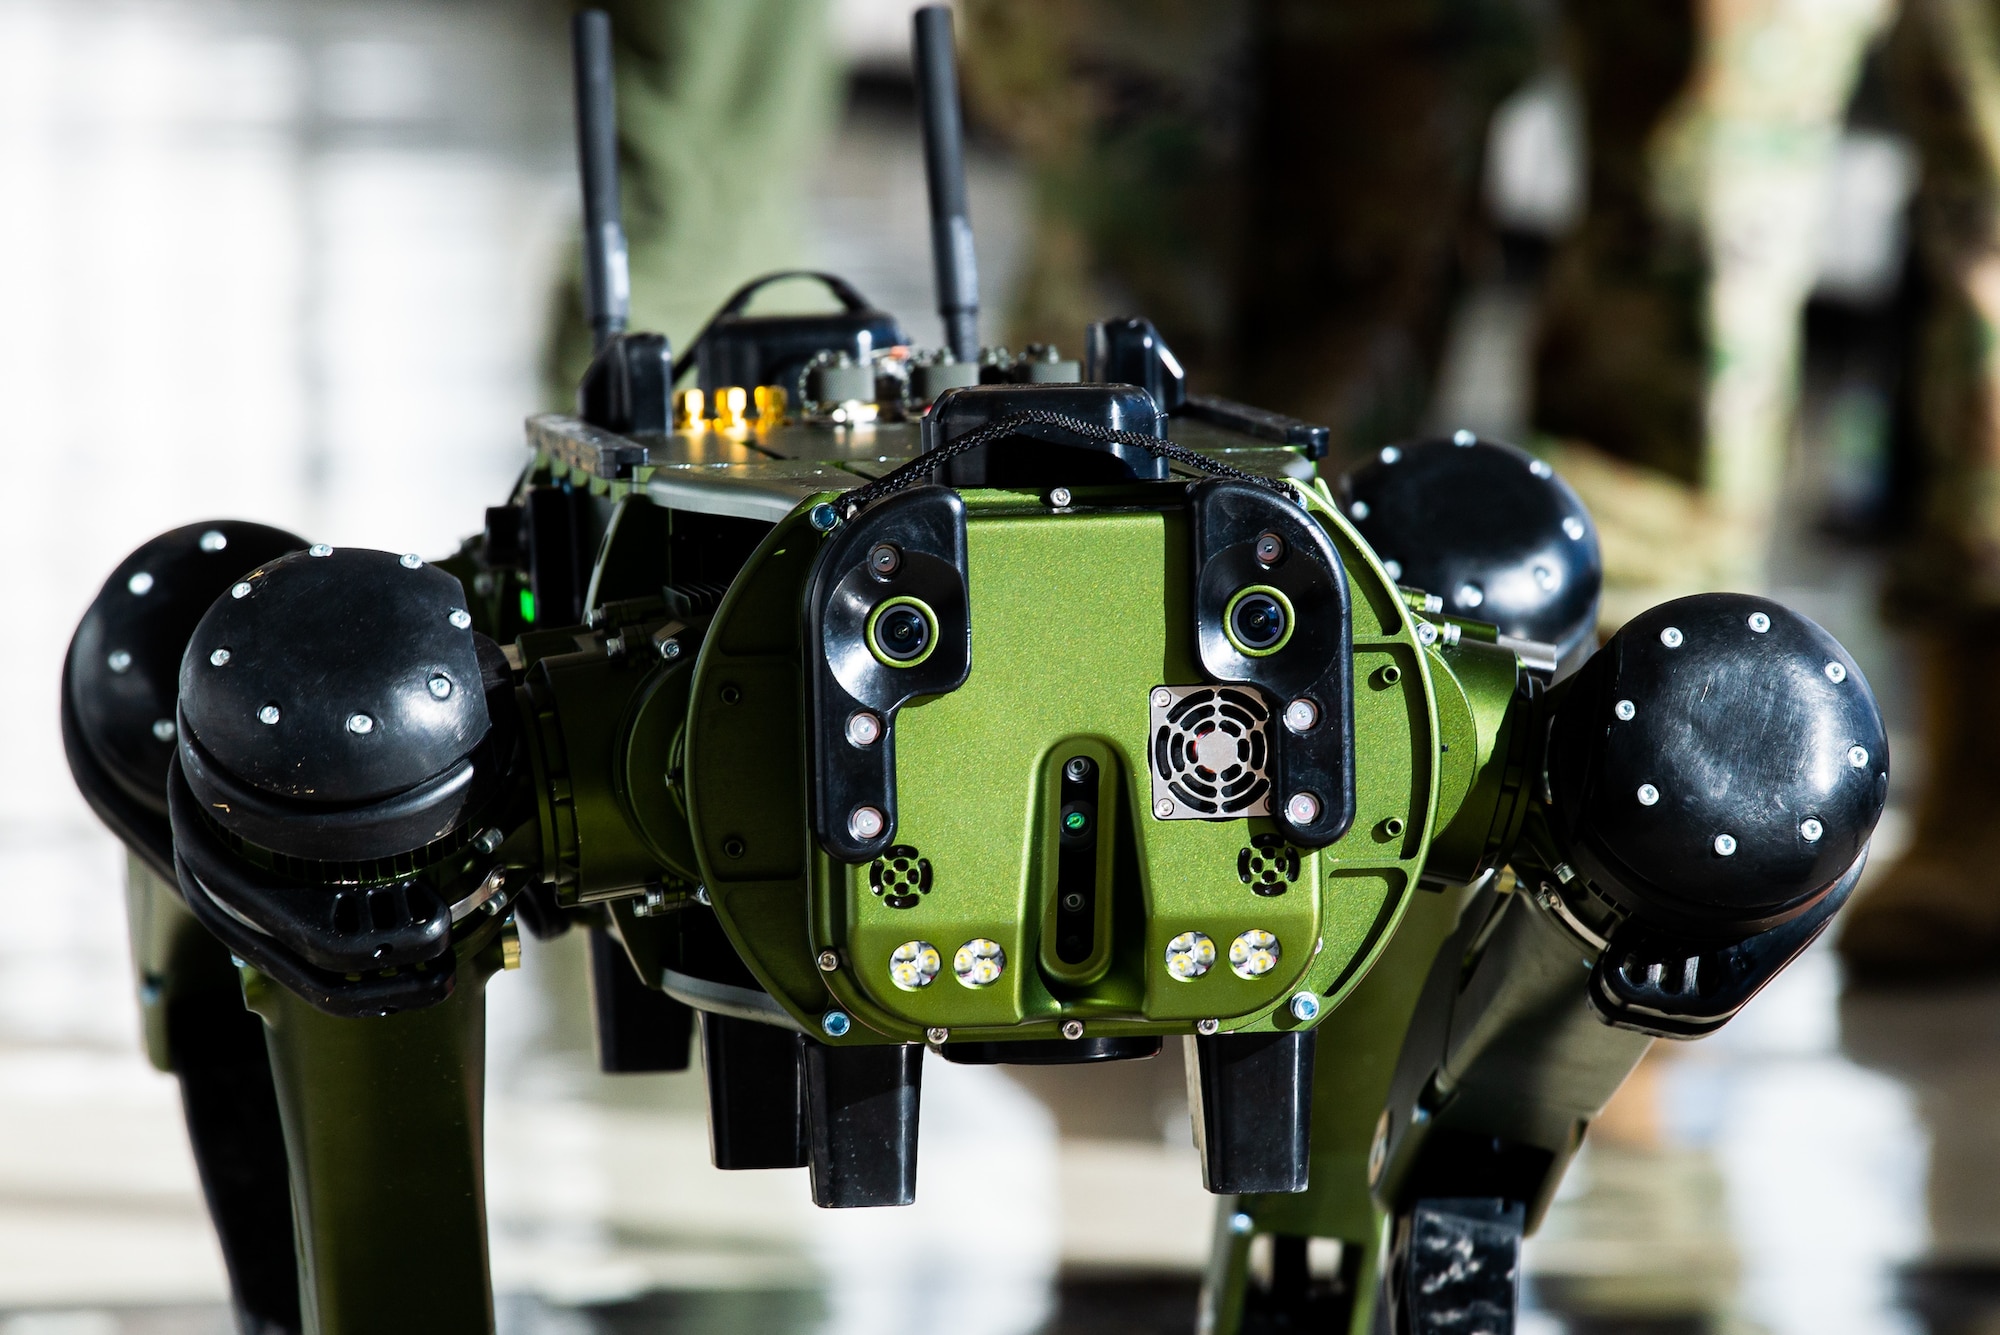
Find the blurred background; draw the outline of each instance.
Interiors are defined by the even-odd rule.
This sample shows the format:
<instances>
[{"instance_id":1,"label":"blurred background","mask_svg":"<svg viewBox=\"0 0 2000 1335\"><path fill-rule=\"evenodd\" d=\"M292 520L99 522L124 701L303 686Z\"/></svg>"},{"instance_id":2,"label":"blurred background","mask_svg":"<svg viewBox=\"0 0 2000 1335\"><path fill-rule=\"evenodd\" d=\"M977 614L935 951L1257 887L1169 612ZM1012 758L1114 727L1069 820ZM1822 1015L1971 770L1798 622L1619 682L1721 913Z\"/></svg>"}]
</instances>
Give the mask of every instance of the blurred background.
<instances>
[{"instance_id":1,"label":"blurred background","mask_svg":"<svg viewBox=\"0 0 2000 1335\"><path fill-rule=\"evenodd\" d=\"M1584 493L1604 528L1608 621L1700 587L1763 590L1822 621L1862 663L1889 716L1897 779L1847 935L1816 947L1720 1035L1647 1062L1598 1125L1528 1261L1537 1333L2000 1331L2000 987L1982 977L2000 958L1997 714L1983 691L2000 637L2000 378L2000 264L2000 12L1985 0L1688 0L1638 8L1535 0L963 0L960 10L987 343L1079 345L1086 320L1142 312L1159 321L1198 384L1330 423L1346 460L1410 434L1467 427L1540 450ZM574 383L576 207L562 0L0 0L0 436L13 480L0 536L9 597L0 811L0 1335L222 1335L225 1281L183 1138L176 1086L142 1057L123 927L122 854L68 783L54 702L69 630L117 560L156 531L214 516L252 517L330 542L443 554L501 498L526 460L520 422ZM922 1200L905 1212L816 1213L799 1172L718 1175L708 1167L699 1075L599 1077L590 1049L581 940L538 943L492 989L488 1120L494 1267L504 1332L1187 1332L1215 1204L1200 1190L1177 1059L1076 1074L933 1065L926 1075ZM741 279L798 262L841 272L927 344L937 339L904 0L630 0L616 8L637 325L680 343Z\"/></svg>"}]
</instances>

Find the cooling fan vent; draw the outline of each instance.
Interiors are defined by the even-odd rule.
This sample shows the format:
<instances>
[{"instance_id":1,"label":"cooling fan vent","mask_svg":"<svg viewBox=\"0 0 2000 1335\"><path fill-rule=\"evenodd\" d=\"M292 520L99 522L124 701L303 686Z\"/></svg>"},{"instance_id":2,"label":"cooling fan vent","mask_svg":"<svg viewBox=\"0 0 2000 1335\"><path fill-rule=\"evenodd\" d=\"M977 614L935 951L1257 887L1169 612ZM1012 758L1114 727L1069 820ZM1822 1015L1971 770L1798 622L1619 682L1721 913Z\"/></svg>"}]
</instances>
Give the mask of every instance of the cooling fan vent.
<instances>
[{"instance_id":1,"label":"cooling fan vent","mask_svg":"<svg viewBox=\"0 0 2000 1335\"><path fill-rule=\"evenodd\" d=\"M1182 687L1160 686L1151 691L1152 731L1151 757L1153 813L1158 819L1223 819L1269 815L1271 787L1267 772L1270 760L1269 710L1255 691L1232 687L1196 686Z\"/></svg>"}]
</instances>

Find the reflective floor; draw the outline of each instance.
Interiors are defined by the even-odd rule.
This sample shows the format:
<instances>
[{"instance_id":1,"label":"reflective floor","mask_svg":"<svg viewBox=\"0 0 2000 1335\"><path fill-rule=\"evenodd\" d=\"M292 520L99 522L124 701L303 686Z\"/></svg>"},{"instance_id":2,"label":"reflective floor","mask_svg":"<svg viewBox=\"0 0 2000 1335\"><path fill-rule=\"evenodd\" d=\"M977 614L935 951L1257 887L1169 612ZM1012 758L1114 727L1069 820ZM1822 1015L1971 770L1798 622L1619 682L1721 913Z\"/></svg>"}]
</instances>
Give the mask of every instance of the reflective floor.
<instances>
[{"instance_id":1,"label":"reflective floor","mask_svg":"<svg viewBox=\"0 0 2000 1335\"><path fill-rule=\"evenodd\" d=\"M0 806L0 1335L221 1335L222 1276L182 1139L175 1088L140 1057L123 936L119 851L69 787L56 729L55 687L69 628L120 555L161 528L215 515L257 517L328 541L441 552L473 528L518 471L546 299L574 228L558 6L530 1L0 0L0 438L14 486L0 547L11 580ZM493 986L489 1141L495 1274L506 1332L863 1332L896 1326L962 1332L1185 1332L1213 1205L1200 1189L1174 1060L1077 1077L938 1066L926 1071L922 1202L908 1211L827 1214L810 1208L802 1173L718 1174L709 1168L697 1076L601 1078L591 1064L580 941L528 945L524 968ZM1845 998L1831 953L1817 948L1721 1035L1652 1063L1604 1121L1529 1258L1542 1331L1974 1332L2000 1324L2000 989ZM854 107L818 173L812 223L821 257L926 336L931 329L919 158L908 112L881 98ZM1822 620L1852 648L1889 706L1902 793L1918 770L1899 660L1874 618L1870 560L1832 551L1803 528L1782 536L1777 595ZM1470 303L1452 412L1504 414L1522 303L1497 290ZM989 302L1012 270L1023 188L1003 162L980 158L972 184ZM1877 843L1886 862L1906 826L1894 810Z\"/></svg>"}]
</instances>

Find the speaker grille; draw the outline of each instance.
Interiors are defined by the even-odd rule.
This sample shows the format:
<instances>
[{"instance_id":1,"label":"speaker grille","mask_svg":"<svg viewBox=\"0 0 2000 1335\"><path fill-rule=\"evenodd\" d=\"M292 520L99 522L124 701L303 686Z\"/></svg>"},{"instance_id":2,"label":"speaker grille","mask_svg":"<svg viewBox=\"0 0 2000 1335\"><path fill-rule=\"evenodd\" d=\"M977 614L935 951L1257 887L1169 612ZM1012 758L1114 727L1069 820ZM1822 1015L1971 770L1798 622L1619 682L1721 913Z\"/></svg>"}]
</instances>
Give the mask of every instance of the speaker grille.
<instances>
[{"instance_id":1,"label":"speaker grille","mask_svg":"<svg viewBox=\"0 0 2000 1335\"><path fill-rule=\"evenodd\" d=\"M1270 760L1269 711L1256 692L1236 686L1157 686L1151 693L1152 740L1150 751L1154 817L1161 819L1227 819L1270 814L1271 785L1266 771Z\"/></svg>"}]
</instances>

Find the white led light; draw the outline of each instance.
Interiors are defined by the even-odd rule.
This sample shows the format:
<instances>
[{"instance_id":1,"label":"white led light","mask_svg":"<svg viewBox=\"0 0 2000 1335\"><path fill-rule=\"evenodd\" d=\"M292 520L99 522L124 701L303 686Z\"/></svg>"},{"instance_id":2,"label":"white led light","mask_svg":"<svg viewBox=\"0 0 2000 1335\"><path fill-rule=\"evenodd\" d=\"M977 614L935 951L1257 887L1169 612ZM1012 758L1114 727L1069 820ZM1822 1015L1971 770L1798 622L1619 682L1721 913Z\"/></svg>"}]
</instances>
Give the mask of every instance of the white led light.
<instances>
[{"instance_id":1,"label":"white led light","mask_svg":"<svg viewBox=\"0 0 2000 1335\"><path fill-rule=\"evenodd\" d=\"M1392 465L1400 461L1402 453L1399 447L1391 445L1382 448L1379 453L1380 461L1386 465Z\"/></svg>"},{"instance_id":2,"label":"white led light","mask_svg":"<svg viewBox=\"0 0 2000 1335\"><path fill-rule=\"evenodd\" d=\"M936 947L927 941L913 940L898 946L891 954L889 966L890 977L895 986L904 991L916 991L931 984L941 970L941 957Z\"/></svg>"},{"instance_id":3,"label":"white led light","mask_svg":"<svg viewBox=\"0 0 2000 1335\"><path fill-rule=\"evenodd\" d=\"M1198 931L1180 933L1167 944L1165 955L1165 966L1171 977L1179 981L1191 981L1206 974L1214 964L1216 957L1215 943L1209 936Z\"/></svg>"},{"instance_id":4,"label":"white led light","mask_svg":"<svg viewBox=\"0 0 2000 1335\"><path fill-rule=\"evenodd\" d=\"M1400 580L1403 572L1400 562L1392 559L1383 561L1384 572L1393 580Z\"/></svg>"},{"instance_id":5,"label":"white led light","mask_svg":"<svg viewBox=\"0 0 2000 1335\"><path fill-rule=\"evenodd\" d=\"M142 571L134 574L129 578L127 588L133 595L143 596L151 590L155 582L154 577L148 572Z\"/></svg>"},{"instance_id":6,"label":"white led light","mask_svg":"<svg viewBox=\"0 0 2000 1335\"><path fill-rule=\"evenodd\" d=\"M1468 429L1461 428L1454 432L1452 439L1455 446L1462 447L1468 447L1474 444L1477 438L1473 432Z\"/></svg>"},{"instance_id":7,"label":"white led light","mask_svg":"<svg viewBox=\"0 0 2000 1335\"><path fill-rule=\"evenodd\" d=\"M984 938L974 938L960 947L955 954L954 971L960 983L968 988L981 988L991 985L1001 977L1006 967L1005 951L997 942Z\"/></svg>"},{"instance_id":8,"label":"white led light","mask_svg":"<svg viewBox=\"0 0 2000 1335\"><path fill-rule=\"evenodd\" d=\"M155 721L151 726L152 735L159 741L165 743L173 740L177 730L175 721L163 718Z\"/></svg>"},{"instance_id":9,"label":"white led light","mask_svg":"<svg viewBox=\"0 0 2000 1335\"><path fill-rule=\"evenodd\" d=\"M1237 936L1229 947L1229 959L1232 969L1240 978L1253 979L1268 973L1276 967L1282 953L1278 940L1272 933L1259 929L1250 929Z\"/></svg>"},{"instance_id":10,"label":"white led light","mask_svg":"<svg viewBox=\"0 0 2000 1335\"><path fill-rule=\"evenodd\" d=\"M1553 471L1550 465L1544 461L1537 459L1530 463L1529 470L1533 476L1545 479L1551 477Z\"/></svg>"},{"instance_id":11,"label":"white led light","mask_svg":"<svg viewBox=\"0 0 2000 1335\"><path fill-rule=\"evenodd\" d=\"M1368 503L1363 500L1354 500L1350 506L1350 513L1353 519L1360 521L1366 520L1371 512Z\"/></svg>"},{"instance_id":12,"label":"white led light","mask_svg":"<svg viewBox=\"0 0 2000 1335\"><path fill-rule=\"evenodd\" d=\"M217 552L225 549L227 545L227 537L218 530L208 530L201 535L199 541L199 549L205 552Z\"/></svg>"},{"instance_id":13,"label":"white led light","mask_svg":"<svg viewBox=\"0 0 2000 1335\"><path fill-rule=\"evenodd\" d=\"M1461 606L1469 608L1478 608L1483 602L1484 598L1483 591L1479 585L1469 582L1460 586L1455 596L1455 601Z\"/></svg>"},{"instance_id":14,"label":"white led light","mask_svg":"<svg viewBox=\"0 0 2000 1335\"><path fill-rule=\"evenodd\" d=\"M112 652L107 659L107 665L113 673L125 673L132 665L132 656L128 651L120 649Z\"/></svg>"}]
</instances>

